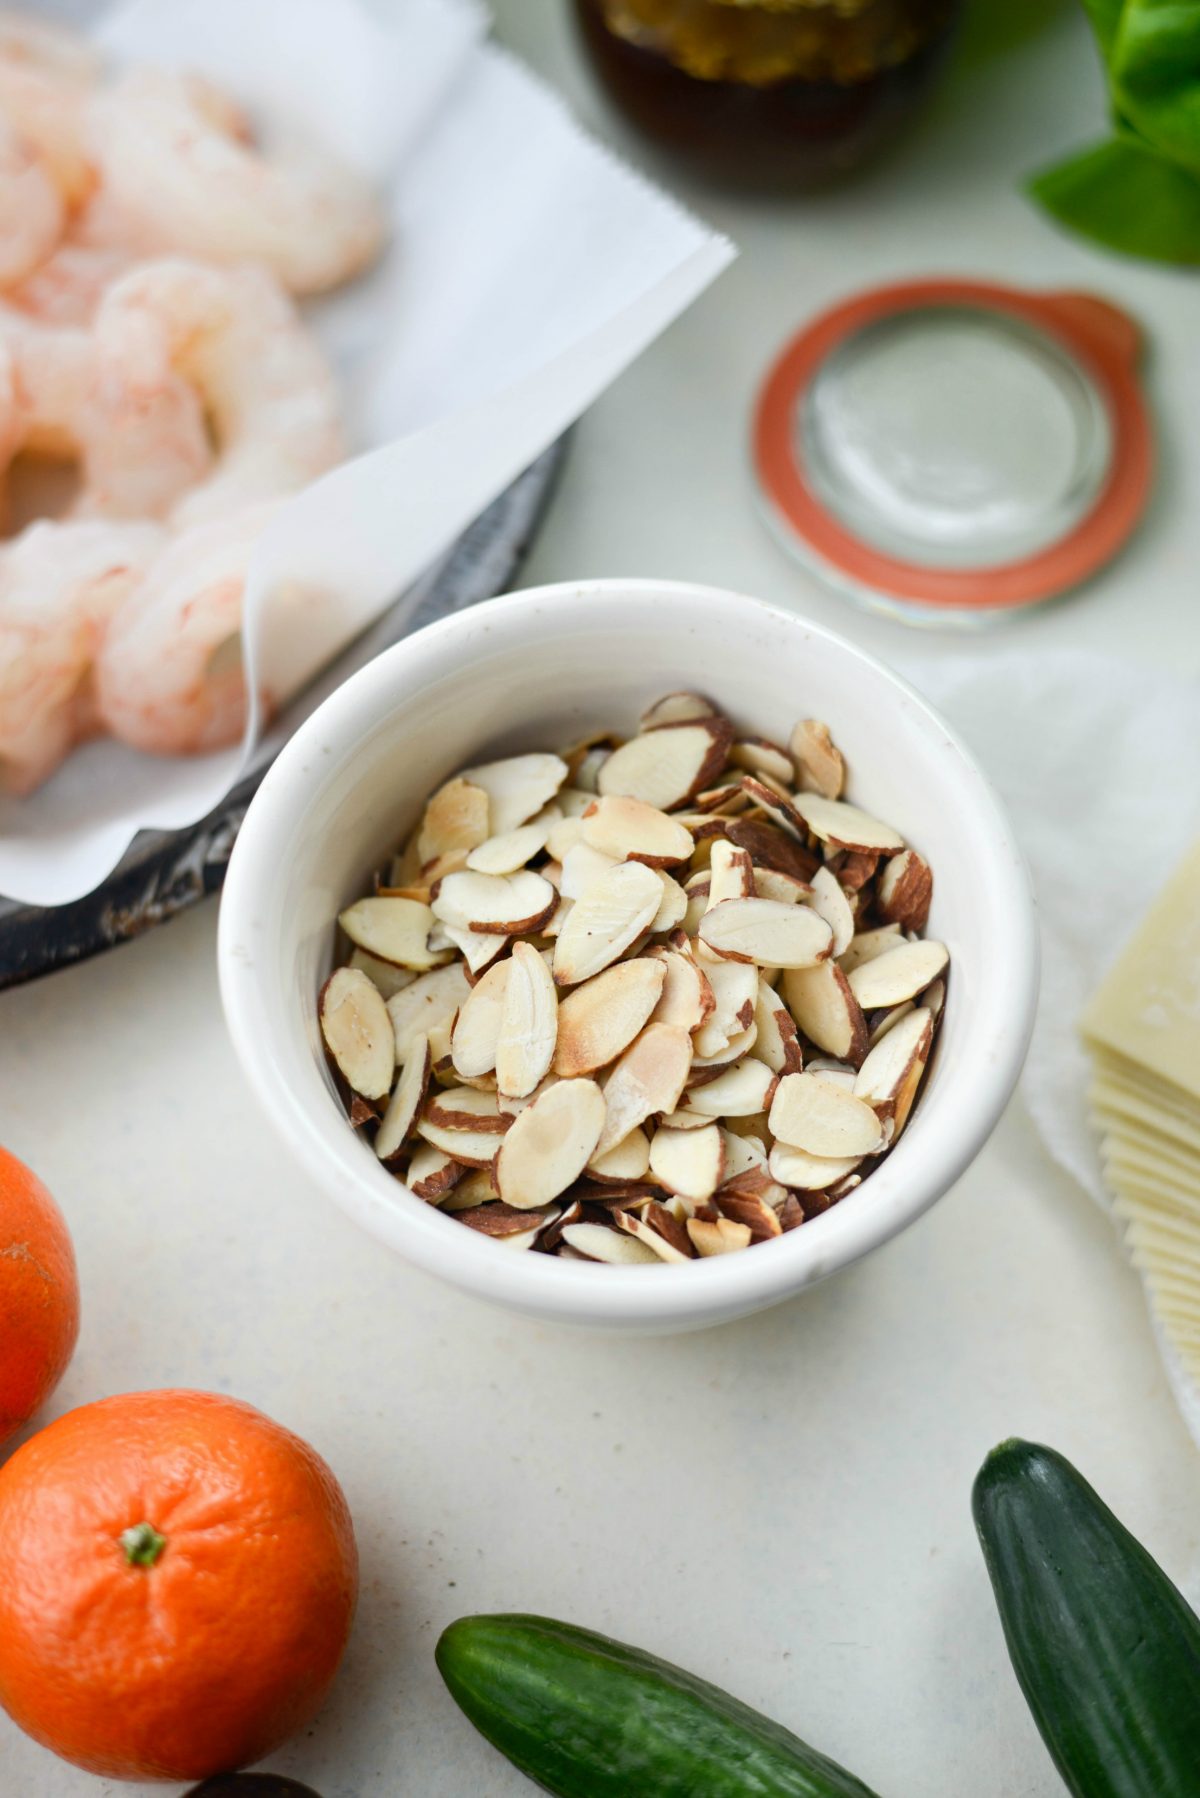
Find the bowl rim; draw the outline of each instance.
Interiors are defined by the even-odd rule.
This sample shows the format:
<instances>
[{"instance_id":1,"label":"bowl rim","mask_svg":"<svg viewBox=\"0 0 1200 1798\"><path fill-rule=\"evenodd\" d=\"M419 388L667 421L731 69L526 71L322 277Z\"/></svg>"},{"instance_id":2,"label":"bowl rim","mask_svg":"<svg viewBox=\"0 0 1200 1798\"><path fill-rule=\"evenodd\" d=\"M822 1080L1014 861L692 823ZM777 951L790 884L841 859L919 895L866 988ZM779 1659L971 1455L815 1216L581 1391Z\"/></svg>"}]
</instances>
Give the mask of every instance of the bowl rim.
<instances>
[{"instance_id":1,"label":"bowl rim","mask_svg":"<svg viewBox=\"0 0 1200 1798\"><path fill-rule=\"evenodd\" d=\"M353 1220L406 1259L464 1291L547 1318L612 1323L683 1324L769 1306L862 1257L914 1222L954 1184L990 1136L1015 1087L1032 1032L1038 988L1039 940L1032 882L1003 806L970 750L934 707L902 677L840 634L787 607L712 585L632 576L551 583L521 590L434 622L390 647L336 689L286 743L251 803L234 848L221 901L218 935L219 982L226 1021L240 1066L268 1119L321 1189ZM261 1051L273 1029L254 950L256 894L279 880L280 858L326 781L336 778L404 690L413 691L463 664L462 643L487 619L487 636L499 646L545 605L564 631L581 612L593 623L597 604L635 599L669 607L751 608L773 624L817 640L884 680L951 752L952 784L970 797L987 866L981 872L1000 894L1006 1013L966 1105L922 1146L922 1158L901 1180L884 1178L902 1157L906 1138L872 1176L871 1206L836 1206L783 1237L746 1253L701 1259L686 1268L594 1266L515 1252L502 1256L496 1246L419 1199L378 1165L332 1105L318 1114L273 1078L273 1056Z\"/></svg>"}]
</instances>

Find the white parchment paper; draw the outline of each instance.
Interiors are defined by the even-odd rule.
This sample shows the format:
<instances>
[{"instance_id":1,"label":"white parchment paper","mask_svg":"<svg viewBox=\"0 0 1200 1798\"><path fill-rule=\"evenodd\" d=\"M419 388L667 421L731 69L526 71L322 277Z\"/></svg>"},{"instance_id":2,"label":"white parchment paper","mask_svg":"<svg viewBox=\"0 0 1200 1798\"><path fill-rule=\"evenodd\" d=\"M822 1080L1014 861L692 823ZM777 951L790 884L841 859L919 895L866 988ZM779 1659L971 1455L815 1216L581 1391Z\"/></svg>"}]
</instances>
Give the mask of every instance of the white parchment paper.
<instances>
[{"instance_id":1,"label":"white parchment paper","mask_svg":"<svg viewBox=\"0 0 1200 1798\"><path fill-rule=\"evenodd\" d=\"M246 591L244 656L250 689L286 698L413 583L465 528L729 262L734 249L579 131L554 93L486 38L487 16L475 0L409 0L383 17L356 0L132 0L107 17L98 35L115 60L197 69L235 93L266 133L296 120L371 176L384 192L392 229L387 254L366 277L307 309L343 379L352 442L362 453L287 503L258 544ZM242 746L215 756L174 760L145 757L104 739L86 746L31 800L0 800L0 892L31 903L58 905L89 891L110 872L139 828L180 828L206 815L249 763L263 720L253 715Z\"/></svg>"}]
</instances>

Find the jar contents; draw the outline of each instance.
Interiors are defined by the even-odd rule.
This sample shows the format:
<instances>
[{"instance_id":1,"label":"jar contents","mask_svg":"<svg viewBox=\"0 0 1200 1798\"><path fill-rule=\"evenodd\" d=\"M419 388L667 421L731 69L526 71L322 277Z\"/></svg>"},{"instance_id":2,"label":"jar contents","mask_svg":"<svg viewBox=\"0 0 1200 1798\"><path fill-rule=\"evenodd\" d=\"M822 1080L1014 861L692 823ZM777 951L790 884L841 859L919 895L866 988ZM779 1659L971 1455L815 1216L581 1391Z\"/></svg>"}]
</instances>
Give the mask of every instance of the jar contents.
<instances>
[{"instance_id":1,"label":"jar contents","mask_svg":"<svg viewBox=\"0 0 1200 1798\"><path fill-rule=\"evenodd\" d=\"M914 110L939 70L960 0L574 0L584 40L613 98L639 127L720 177L767 187L811 185L856 167L889 139Z\"/></svg>"}]
</instances>

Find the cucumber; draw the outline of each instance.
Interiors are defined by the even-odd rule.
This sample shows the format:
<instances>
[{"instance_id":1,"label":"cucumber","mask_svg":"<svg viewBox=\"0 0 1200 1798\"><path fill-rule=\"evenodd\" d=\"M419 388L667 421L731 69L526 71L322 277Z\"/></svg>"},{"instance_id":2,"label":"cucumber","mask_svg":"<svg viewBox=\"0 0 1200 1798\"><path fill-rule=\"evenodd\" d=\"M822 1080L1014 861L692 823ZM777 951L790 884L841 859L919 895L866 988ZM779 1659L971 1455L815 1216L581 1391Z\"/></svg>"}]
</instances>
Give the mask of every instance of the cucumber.
<instances>
[{"instance_id":1,"label":"cucumber","mask_svg":"<svg viewBox=\"0 0 1200 1798\"><path fill-rule=\"evenodd\" d=\"M1014 1439L991 1453L974 1483L973 1511L1014 1668L1039 1729L1065 1783L1076 1798L1195 1798L1200 1791L1200 1620L1159 1567L1064 1457L1047 1448Z\"/></svg>"},{"instance_id":2,"label":"cucumber","mask_svg":"<svg viewBox=\"0 0 1200 1798\"><path fill-rule=\"evenodd\" d=\"M875 1798L863 1783L782 1728L716 1688L670 1664L586 1630L532 1615L469 1616L450 1625L436 1645L437 1664L453 1697L479 1731L531 1779L561 1798Z\"/></svg>"}]
</instances>

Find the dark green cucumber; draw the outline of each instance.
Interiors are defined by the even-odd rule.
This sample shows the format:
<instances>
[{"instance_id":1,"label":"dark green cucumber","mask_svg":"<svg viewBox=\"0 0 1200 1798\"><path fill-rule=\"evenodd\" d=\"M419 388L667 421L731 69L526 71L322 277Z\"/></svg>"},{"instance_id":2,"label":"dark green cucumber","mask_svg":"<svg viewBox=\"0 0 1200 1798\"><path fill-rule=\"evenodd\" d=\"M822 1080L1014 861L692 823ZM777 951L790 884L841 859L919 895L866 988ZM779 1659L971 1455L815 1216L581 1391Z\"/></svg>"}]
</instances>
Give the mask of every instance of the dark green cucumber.
<instances>
[{"instance_id":1,"label":"dark green cucumber","mask_svg":"<svg viewBox=\"0 0 1200 1798\"><path fill-rule=\"evenodd\" d=\"M863 1783L781 1727L711 1685L666 1662L583 1629L535 1616L494 1615L462 1618L444 1631L436 1650L437 1663L450 1692L477 1729L530 1778L560 1798L875 1798Z\"/></svg>"},{"instance_id":2,"label":"dark green cucumber","mask_svg":"<svg viewBox=\"0 0 1200 1798\"><path fill-rule=\"evenodd\" d=\"M1066 1459L1048 1448L1014 1439L992 1451L974 1483L973 1510L1014 1669L1047 1746L1069 1790L1079 1798L1196 1798L1200 1790L1200 1620L1156 1563Z\"/></svg>"}]
</instances>

